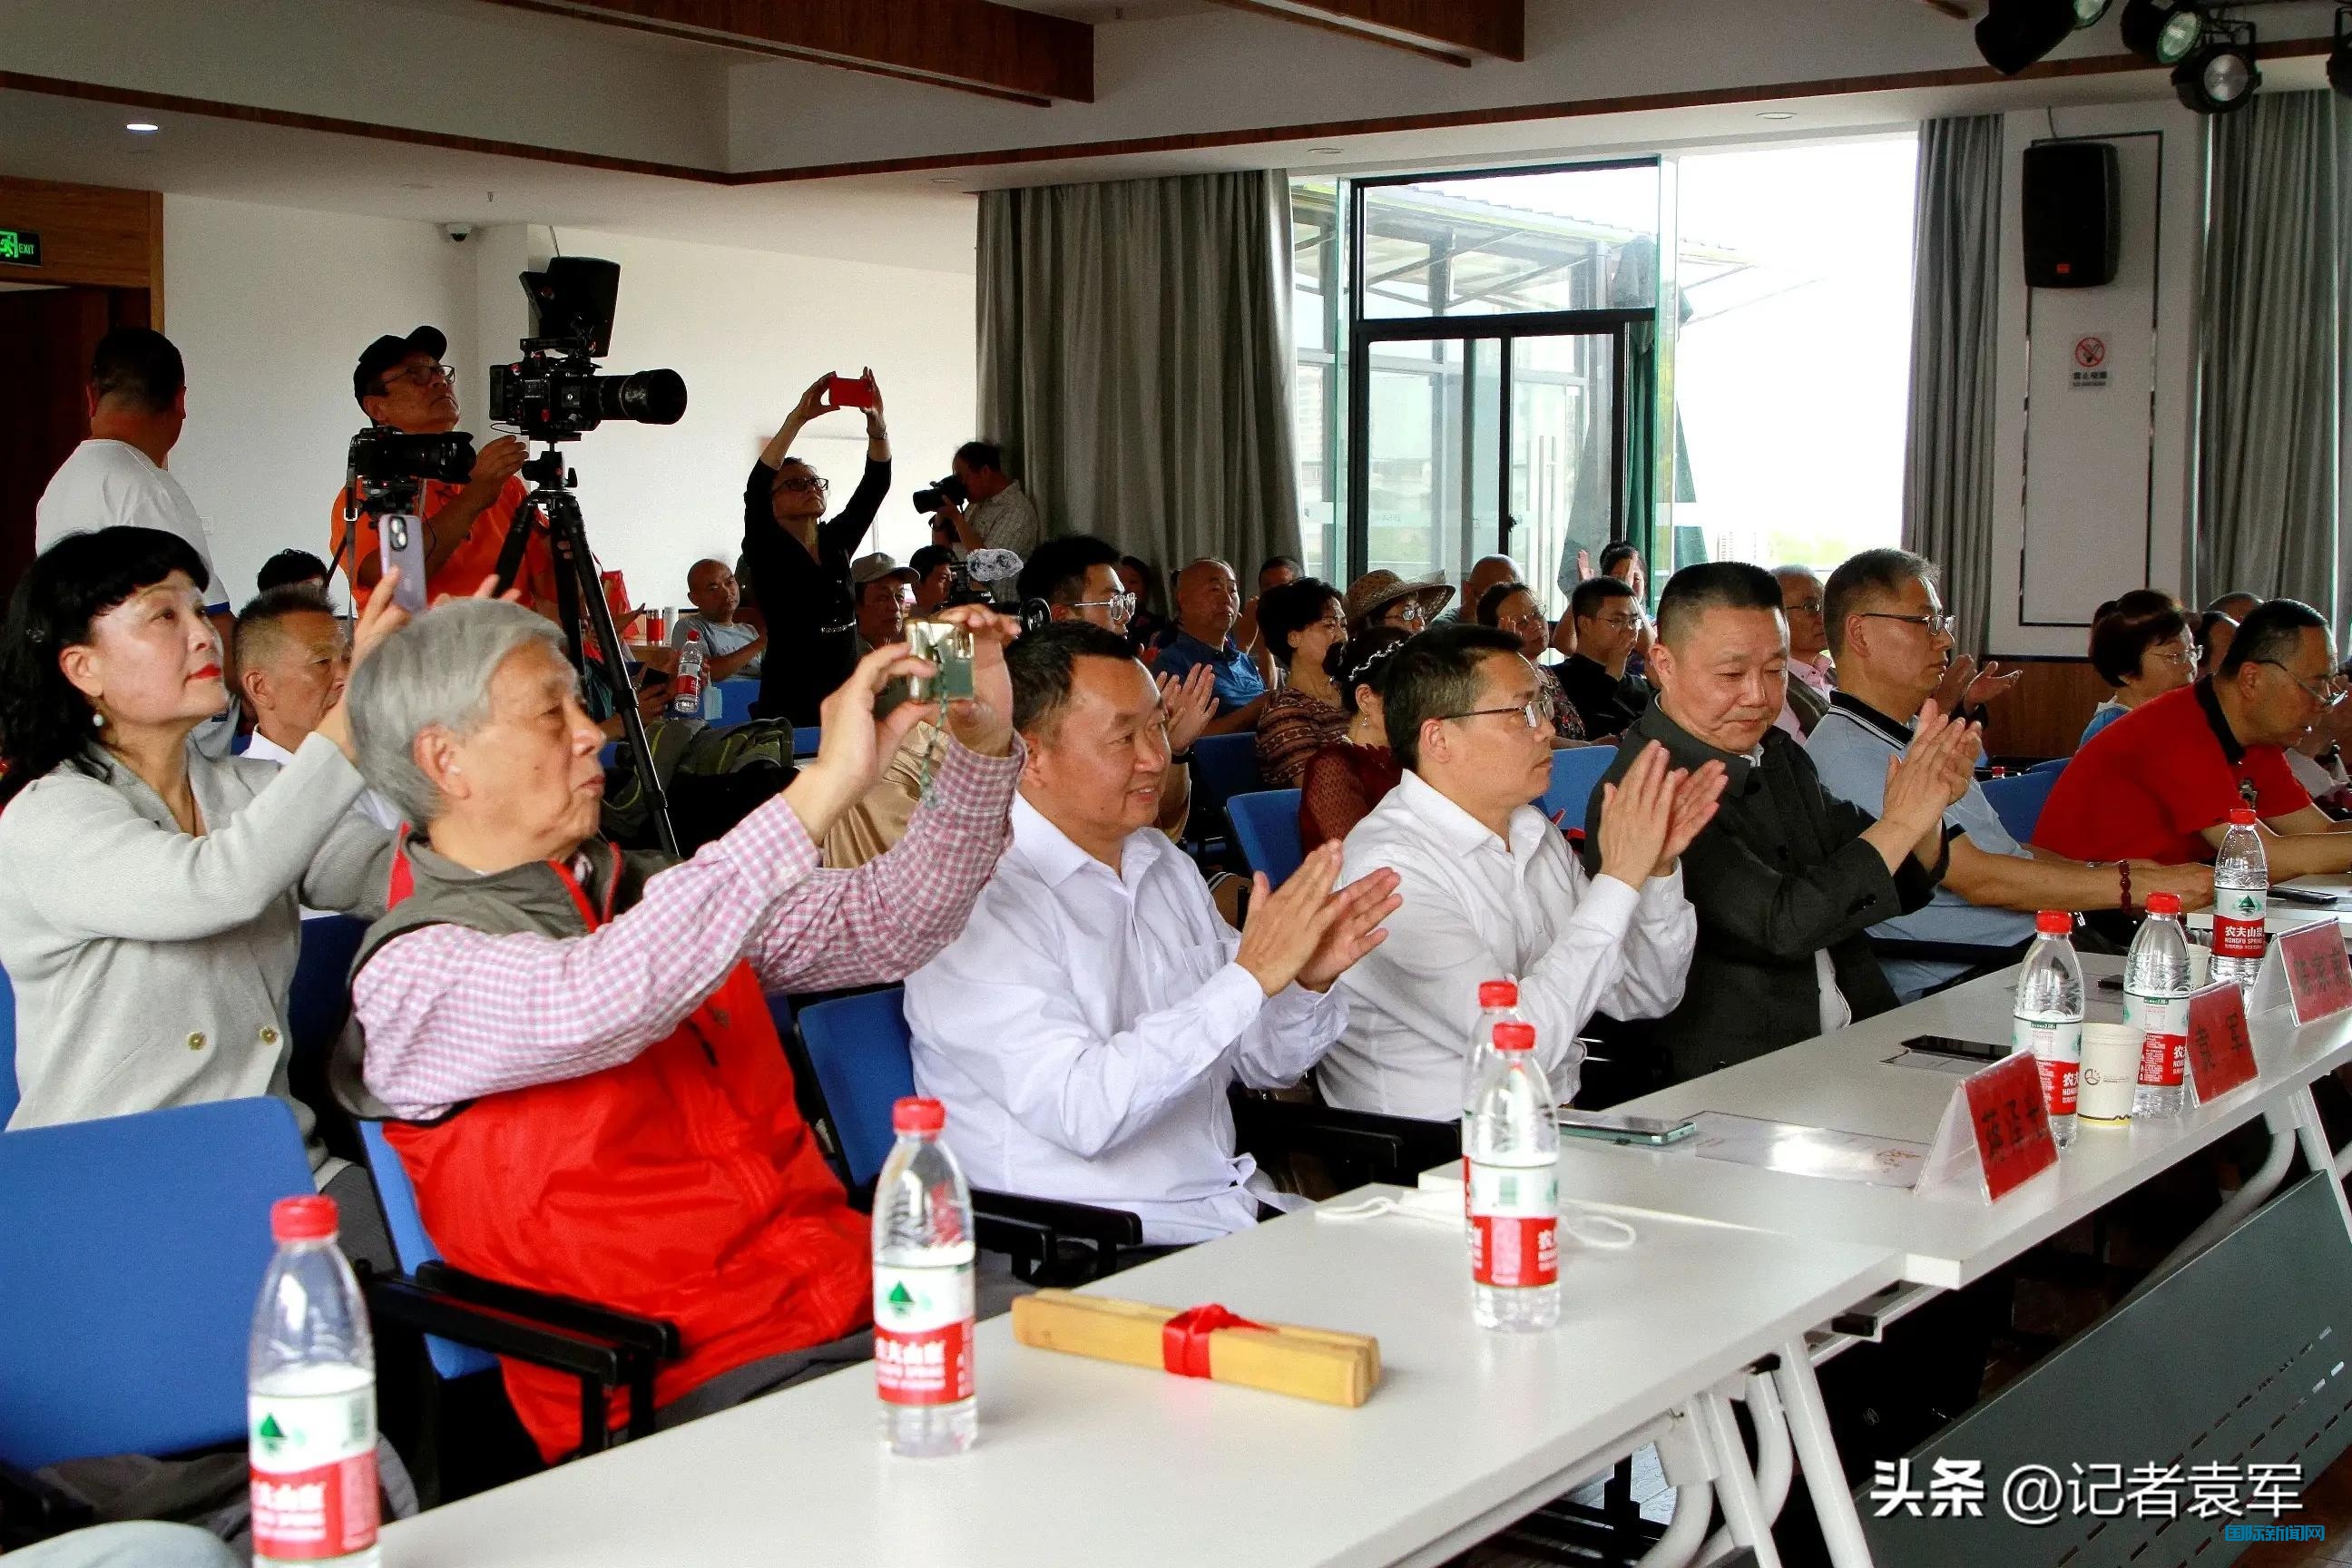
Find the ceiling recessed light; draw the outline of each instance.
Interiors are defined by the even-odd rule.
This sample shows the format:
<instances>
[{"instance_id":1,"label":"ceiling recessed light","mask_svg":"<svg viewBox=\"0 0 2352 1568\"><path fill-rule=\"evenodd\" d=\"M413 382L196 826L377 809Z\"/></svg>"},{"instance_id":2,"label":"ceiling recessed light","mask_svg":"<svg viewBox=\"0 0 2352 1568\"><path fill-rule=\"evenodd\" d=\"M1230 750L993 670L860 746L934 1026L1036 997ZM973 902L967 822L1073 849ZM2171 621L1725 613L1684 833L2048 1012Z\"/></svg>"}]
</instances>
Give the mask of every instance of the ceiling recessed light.
<instances>
[{"instance_id":1,"label":"ceiling recessed light","mask_svg":"<svg viewBox=\"0 0 2352 1568\"><path fill-rule=\"evenodd\" d=\"M1337 155L1342 153L1345 149L1335 146L1324 146L1309 149L1313 153L1325 156Z\"/></svg>"},{"instance_id":2,"label":"ceiling recessed light","mask_svg":"<svg viewBox=\"0 0 2352 1568\"><path fill-rule=\"evenodd\" d=\"M1759 111L1758 118L1769 121L1791 121L1797 117L1792 111Z\"/></svg>"},{"instance_id":3,"label":"ceiling recessed light","mask_svg":"<svg viewBox=\"0 0 2352 1568\"><path fill-rule=\"evenodd\" d=\"M931 183L940 185L954 185L961 183L961 177L953 175L933 176Z\"/></svg>"},{"instance_id":4,"label":"ceiling recessed light","mask_svg":"<svg viewBox=\"0 0 2352 1568\"><path fill-rule=\"evenodd\" d=\"M401 182L398 188L414 191L426 191L434 188L430 184L422 182Z\"/></svg>"},{"instance_id":5,"label":"ceiling recessed light","mask_svg":"<svg viewBox=\"0 0 2352 1568\"><path fill-rule=\"evenodd\" d=\"M159 126L155 123L142 121L126 122L125 129L129 132L140 134L151 134L159 132Z\"/></svg>"}]
</instances>

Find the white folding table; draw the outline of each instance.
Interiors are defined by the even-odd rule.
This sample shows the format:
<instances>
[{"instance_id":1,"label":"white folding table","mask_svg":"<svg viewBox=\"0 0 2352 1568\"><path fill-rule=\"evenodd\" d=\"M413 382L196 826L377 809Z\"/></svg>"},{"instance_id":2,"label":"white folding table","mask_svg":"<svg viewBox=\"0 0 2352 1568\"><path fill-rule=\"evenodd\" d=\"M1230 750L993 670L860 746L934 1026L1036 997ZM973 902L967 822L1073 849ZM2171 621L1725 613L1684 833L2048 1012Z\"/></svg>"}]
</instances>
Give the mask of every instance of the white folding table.
<instances>
[{"instance_id":1,"label":"white folding table","mask_svg":"<svg viewBox=\"0 0 2352 1568\"><path fill-rule=\"evenodd\" d=\"M1893 1250L1656 1216L1637 1218L1638 1242L1623 1251L1563 1246L1564 1323L1552 1332L1508 1335L1474 1326L1462 1230L1396 1214L1351 1223L1302 1214L1125 1272L1099 1289L1180 1308L1215 1300L1244 1316L1371 1332L1381 1341L1384 1383L1365 1407L1346 1409L1020 1347L1003 1319L979 1331L980 1443L966 1456L924 1460L893 1459L879 1444L871 1372L856 1368L426 1513L383 1531L385 1568L640 1568L643 1564L907 1563L948 1568L1119 1563L1131 1568L1221 1563L1355 1568L1437 1563L1666 1435L1668 1414L1696 1405L1730 1430L1711 1393L1845 1306L1896 1281L1902 1260Z\"/></svg>"}]
</instances>

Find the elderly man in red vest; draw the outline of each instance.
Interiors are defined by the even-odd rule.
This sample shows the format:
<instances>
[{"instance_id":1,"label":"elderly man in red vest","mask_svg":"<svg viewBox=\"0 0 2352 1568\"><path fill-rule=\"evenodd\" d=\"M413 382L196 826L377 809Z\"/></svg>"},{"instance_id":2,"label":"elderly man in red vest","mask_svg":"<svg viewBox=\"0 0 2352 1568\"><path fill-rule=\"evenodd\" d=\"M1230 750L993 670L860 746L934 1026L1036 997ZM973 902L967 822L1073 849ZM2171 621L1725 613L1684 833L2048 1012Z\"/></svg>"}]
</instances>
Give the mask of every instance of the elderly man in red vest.
<instances>
[{"instance_id":1,"label":"elderly man in red vest","mask_svg":"<svg viewBox=\"0 0 2352 1568\"><path fill-rule=\"evenodd\" d=\"M1021 765L1003 647L1012 625L977 606L945 612L976 633L975 699L952 704L929 798L895 849L852 872L820 869L818 844L926 710L909 702L878 724L872 707L886 680L932 669L898 644L874 651L824 703L823 748L784 791L685 863L622 852L598 838L600 729L582 708L556 628L516 605L474 600L438 606L385 641L350 690L362 770L420 826L394 874L395 906L365 937L352 973L353 1024L335 1072L338 1092L357 1114L383 1121L414 1181L425 1222L451 1263L482 1276L676 1322L686 1354L661 1370L655 1398L666 1426L865 1356L870 1302L868 1221L850 1208L795 1108L791 1076L762 994L898 981L957 936L1009 837L1008 811ZM509 1361L505 1382L520 1417L551 1460L580 1444L575 1387L564 1376Z\"/></svg>"}]
</instances>

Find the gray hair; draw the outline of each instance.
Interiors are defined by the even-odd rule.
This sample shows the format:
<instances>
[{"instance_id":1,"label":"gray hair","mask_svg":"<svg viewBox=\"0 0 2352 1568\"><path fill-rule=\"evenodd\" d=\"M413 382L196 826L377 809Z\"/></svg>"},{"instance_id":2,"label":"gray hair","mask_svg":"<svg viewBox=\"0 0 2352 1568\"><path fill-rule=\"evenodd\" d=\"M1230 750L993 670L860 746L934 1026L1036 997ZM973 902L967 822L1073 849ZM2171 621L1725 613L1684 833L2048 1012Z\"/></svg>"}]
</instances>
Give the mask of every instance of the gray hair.
<instances>
[{"instance_id":1,"label":"gray hair","mask_svg":"<svg viewBox=\"0 0 2352 1568\"><path fill-rule=\"evenodd\" d=\"M538 642L562 655L563 635L551 622L519 605L499 600L458 599L441 605L393 633L353 671L346 697L362 773L418 827L429 826L446 809L442 795L414 761L415 737L436 726L463 738L488 719L492 679L510 654Z\"/></svg>"}]
</instances>

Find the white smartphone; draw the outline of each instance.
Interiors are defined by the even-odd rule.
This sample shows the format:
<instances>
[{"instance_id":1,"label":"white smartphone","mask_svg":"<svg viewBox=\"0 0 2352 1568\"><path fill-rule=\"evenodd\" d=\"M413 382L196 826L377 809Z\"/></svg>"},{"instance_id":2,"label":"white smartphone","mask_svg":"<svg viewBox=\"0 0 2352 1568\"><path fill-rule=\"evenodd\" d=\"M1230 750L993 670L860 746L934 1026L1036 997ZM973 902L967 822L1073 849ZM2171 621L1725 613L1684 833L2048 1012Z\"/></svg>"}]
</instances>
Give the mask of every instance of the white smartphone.
<instances>
[{"instance_id":1,"label":"white smartphone","mask_svg":"<svg viewBox=\"0 0 2352 1568\"><path fill-rule=\"evenodd\" d=\"M387 573L396 565L401 573L394 588L394 602L413 616L425 611L426 562L421 521L412 514L394 514L380 519L380 566Z\"/></svg>"}]
</instances>

